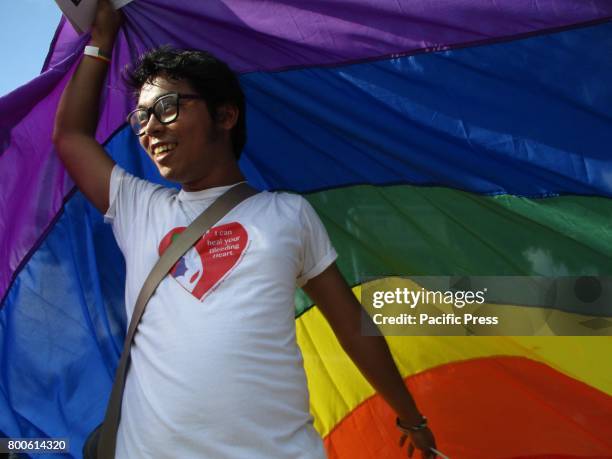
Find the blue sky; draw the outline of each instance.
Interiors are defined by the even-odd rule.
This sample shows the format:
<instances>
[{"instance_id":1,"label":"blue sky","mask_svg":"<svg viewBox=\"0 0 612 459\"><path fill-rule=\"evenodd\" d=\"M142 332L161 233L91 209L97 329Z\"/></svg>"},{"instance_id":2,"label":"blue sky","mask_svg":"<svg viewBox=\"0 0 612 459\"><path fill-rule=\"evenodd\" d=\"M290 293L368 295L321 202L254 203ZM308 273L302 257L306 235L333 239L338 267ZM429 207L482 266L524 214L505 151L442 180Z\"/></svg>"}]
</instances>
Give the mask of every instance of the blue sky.
<instances>
[{"instance_id":1,"label":"blue sky","mask_svg":"<svg viewBox=\"0 0 612 459\"><path fill-rule=\"evenodd\" d=\"M9 6L4 5L0 19L0 60L3 64L0 74L0 97L34 78L39 74L43 64L51 41L60 19L61 13L54 0L12 0Z\"/></svg>"}]
</instances>

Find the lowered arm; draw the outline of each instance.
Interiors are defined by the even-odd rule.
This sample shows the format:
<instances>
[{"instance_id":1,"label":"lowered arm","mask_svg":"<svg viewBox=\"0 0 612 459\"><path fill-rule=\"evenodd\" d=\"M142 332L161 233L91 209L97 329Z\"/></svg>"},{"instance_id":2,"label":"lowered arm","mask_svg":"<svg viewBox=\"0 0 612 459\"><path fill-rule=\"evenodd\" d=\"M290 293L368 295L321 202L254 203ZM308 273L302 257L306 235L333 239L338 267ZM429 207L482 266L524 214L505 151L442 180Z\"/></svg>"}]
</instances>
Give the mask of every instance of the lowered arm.
<instances>
[{"instance_id":1,"label":"lowered arm","mask_svg":"<svg viewBox=\"0 0 612 459\"><path fill-rule=\"evenodd\" d=\"M394 410L404 426L419 426L423 420L414 400L404 383L394 362L384 337L380 336L363 336L360 325L362 308L334 263L322 273L312 279L304 286L304 290L315 302L330 325L343 348L369 382ZM435 440L430 430L427 428L411 433L409 449L416 447L424 453L424 457L435 457L428 449L435 447Z\"/></svg>"}]
</instances>

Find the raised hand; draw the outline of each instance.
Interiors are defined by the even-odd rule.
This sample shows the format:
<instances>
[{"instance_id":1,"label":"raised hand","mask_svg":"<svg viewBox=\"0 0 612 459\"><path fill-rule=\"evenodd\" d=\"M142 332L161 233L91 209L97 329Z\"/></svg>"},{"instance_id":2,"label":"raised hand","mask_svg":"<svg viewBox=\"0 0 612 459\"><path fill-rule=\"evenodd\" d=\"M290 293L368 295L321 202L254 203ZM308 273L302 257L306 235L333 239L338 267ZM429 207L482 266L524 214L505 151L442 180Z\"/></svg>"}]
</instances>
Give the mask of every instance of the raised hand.
<instances>
[{"instance_id":1,"label":"raised hand","mask_svg":"<svg viewBox=\"0 0 612 459\"><path fill-rule=\"evenodd\" d=\"M115 38L120 27L123 22L123 14L119 11L114 9L109 0L99 0L97 6L96 15L91 30L91 43L99 47L108 53L112 50Z\"/></svg>"}]
</instances>

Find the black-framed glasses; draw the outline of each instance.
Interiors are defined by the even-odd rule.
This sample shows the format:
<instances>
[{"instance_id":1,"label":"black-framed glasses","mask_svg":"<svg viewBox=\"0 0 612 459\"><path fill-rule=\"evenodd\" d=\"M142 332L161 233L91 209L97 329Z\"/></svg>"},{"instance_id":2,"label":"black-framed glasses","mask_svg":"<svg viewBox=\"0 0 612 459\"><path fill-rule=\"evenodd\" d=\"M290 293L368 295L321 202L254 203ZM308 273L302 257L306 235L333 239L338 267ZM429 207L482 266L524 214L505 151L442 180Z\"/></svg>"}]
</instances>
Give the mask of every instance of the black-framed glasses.
<instances>
[{"instance_id":1,"label":"black-framed glasses","mask_svg":"<svg viewBox=\"0 0 612 459\"><path fill-rule=\"evenodd\" d=\"M156 99L152 106L148 108L138 108L129 113L127 120L135 134L139 137L143 135L152 113L161 124L166 125L172 123L178 119L180 99L205 99L202 96L190 94L168 93Z\"/></svg>"}]
</instances>

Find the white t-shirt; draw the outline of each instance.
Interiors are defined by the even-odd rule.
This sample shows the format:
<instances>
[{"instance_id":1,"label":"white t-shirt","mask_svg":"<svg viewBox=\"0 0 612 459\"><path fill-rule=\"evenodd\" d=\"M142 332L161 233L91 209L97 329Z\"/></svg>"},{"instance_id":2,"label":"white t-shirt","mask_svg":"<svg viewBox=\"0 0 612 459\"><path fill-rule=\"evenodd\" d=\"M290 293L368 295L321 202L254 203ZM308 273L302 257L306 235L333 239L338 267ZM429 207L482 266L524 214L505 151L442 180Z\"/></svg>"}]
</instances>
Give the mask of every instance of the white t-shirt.
<instances>
[{"instance_id":1,"label":"white t-shirt","mask_svg":"<svg viewBox=\"0 0 612 459\"><path fill-rule=\"evenodd\" d=\"M296 285L301 286L328 267L337 257L322 224L309 203L299 195L263 192L241 203L212 228L175 266L148 303L131 348L131 365L126 381L116 452L116 458L265 458L325 458L321 437L313 429L302 357L296 342L294 294ZM110 222L127 264L126 306L129 323L137 296L146 277L173 236L184 228L229 187L221 187L195 192L165 188L137 178L116 166L112 172L109 209L104 219Z\"/></svg>"}]
</instances>

